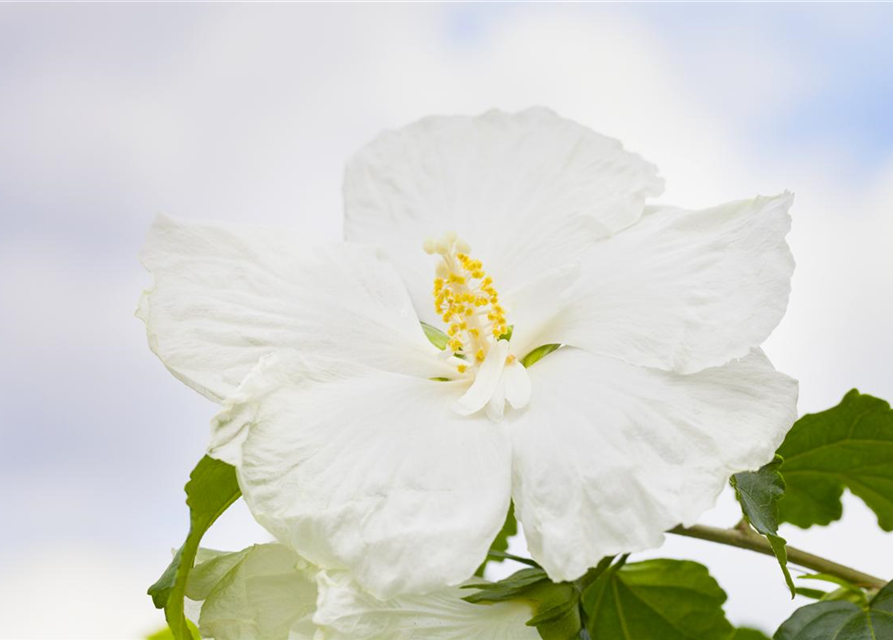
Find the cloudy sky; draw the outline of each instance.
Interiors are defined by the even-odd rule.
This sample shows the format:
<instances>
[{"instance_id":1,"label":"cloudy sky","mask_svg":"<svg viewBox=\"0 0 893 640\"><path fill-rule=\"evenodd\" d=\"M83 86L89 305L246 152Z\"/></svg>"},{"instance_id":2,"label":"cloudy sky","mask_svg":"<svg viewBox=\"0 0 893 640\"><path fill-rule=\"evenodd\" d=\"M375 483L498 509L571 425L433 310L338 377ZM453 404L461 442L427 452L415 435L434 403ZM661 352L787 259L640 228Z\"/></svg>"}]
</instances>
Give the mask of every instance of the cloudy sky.
<instances>
[{"instance_id":1,"label":"cloudy sky","mask_svg":"<svg viewBox=\"0 0 893 640\"><path fill-rule=\"evenodd\" d=\"M662 201L695 207L790 189L797 195L791 241L798 264L789 313L766 347L778 367L801 380L801 412L826 409L852 387L893 399L893 297L893 5L410 5L8 4L0 6L0 377L0 484L5 487L0 530L0 603L0 638L137 638L161 624L145 593L186 531L181 485L202 453L214 407L172 378L148 350L142 325L132 316L139 294L150 282L136 258L154 214L296 226L310 239L332 240L340 237L341 175L348 155L379 132L432 113L466 113L544 105L616 138L659 165L669 187ZM793 609L771 558L674 538L657 553L705 561L730 595L727 611L734 621L773 630ZM812 531L784 530L791 542L874 573L893 578L893 536L878 533L873 515L857 500L846 499L846 523ZM263 535L242 506L225 515L207 539L213 547L240 548ZM733 524L736 508L726 495L704 522Z\"/></svg>"}]
</instances>

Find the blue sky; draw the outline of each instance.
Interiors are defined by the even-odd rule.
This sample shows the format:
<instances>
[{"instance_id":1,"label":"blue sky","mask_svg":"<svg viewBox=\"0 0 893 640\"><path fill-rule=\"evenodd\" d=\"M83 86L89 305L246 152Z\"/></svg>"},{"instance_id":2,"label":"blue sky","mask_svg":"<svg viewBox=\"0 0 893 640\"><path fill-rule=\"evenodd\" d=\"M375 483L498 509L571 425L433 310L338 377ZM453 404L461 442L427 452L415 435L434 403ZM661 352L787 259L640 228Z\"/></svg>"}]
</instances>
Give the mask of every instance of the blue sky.
<instances>
[{"instance_id":1,"label":"blue sky","mask_svg":"<svg viewBox=\"0 0 893 640\"><path fill-rule=\"evenodd\" d=\"M636 5L607 5L580 7L576 12L595 22L607 15L626 15L651 27L655 36L663 40L669 54L694 80L705 87L703 98L719 106L734 99L745 99L754 87L736 86L728 68L713 57L717 47L730 46L743 47L740 53L745 59L749 51L784 43L788 60L775 61L783 64L794 62L802 69L808 69L810 88L783 109L774 110L768 117L741 121L754 143L802 145L814 141L846 145L847 172L861 171L886 158L893 143L893 120L888 116L893 105L893 44L886 35L893 18L893 4L864 4L856 5L773 3L766 4L652 3ZM451 7L444 25L447 37L459 47L484 46L493 32L520 13L546 13L540 5L464 4ZM745 95L734 95L743 88ZM772 69L760 70L771 75Z\"/></svg>"},{"instance_id":2,"label":"blue sky","mask_svg":"<svg viewBox=\"0 0 893 640\"><path fill-rule=\"evenodd\" d=\"M893 123L893 7L886 5L378 5L43 5L0 5L0 288L5 312L0 317L0 344L6 360L0 371L0 483L11 488L0 532L0 598L24 615L0 622L0 637L136 637L161 621L143 593L186 528L181 486L203 449L215 407L175 381L148 351L142 326L132 315L140 292L149 283L136 258L154 213L299 227L310 239L334 240L340 235L341 177L346 158L381 129L401 125L429 113L473 113L543 104L622 141L658 164L669 186L664 200L694 207L789 188L797 193L791 242L799 264L788 315L766 348L778 367L800 379L802 411L832 406L851 386L892 398L893 306L885 293L893 290ZM706 561L731 595L728 611L736 621L775 626L791 609L770 561L673 542L663 552ZM872 516L852 499L846 504L852 523L792 537L804 546L871 569L859 549L892 542L874 531ZM234 511L211 534L217 547L240 547L262 535L242 508ZM735 510L725 499L707 521L726 523Z\"/></svg>"}]
</instances>

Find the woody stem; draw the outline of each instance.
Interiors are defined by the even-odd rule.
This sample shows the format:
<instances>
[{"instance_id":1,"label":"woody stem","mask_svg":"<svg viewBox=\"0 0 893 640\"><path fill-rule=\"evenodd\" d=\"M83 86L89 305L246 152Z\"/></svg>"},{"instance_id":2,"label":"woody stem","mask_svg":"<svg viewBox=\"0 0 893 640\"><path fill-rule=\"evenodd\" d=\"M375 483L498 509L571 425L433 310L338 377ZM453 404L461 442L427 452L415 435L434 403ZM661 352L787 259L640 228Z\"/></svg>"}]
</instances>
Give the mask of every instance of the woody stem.
<instances>
[{"instance_id":1,"label":"woody stem","mask_svg":"<svg viewBox=\"0 0 893 640\"><path fill-rule=\"evenodd\" d=\"M747 527L720 528L703 525L696 525L691 527L678 526L668 532L673 534L736 547L771 556L775 555L767 539ZM792 564L821 573L829 574L865 588L881 588L886 584L884 580L791 546L787 546L787 559Z\"/></svg>"}]
</instances>

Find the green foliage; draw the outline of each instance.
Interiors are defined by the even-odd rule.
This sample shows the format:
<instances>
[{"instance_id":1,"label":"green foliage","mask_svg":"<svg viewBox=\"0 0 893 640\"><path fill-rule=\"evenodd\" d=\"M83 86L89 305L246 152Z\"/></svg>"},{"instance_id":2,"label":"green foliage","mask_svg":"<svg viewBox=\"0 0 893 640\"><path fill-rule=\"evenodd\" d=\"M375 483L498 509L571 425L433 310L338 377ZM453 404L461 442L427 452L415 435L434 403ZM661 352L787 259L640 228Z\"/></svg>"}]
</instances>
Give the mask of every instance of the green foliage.
<instances>
[{"instance_id":1,"label":"green foliage","mask_svg":"<svg viewBox=\"0 0 893 640\"><path fill-rule=\"evenodd\" d=\"M502 528L491 545L491 551L504 552L508 551L509 539L513 536L517 534L517 521L515 517L513 503L510 503L507 516ZM497 557L486 559L475 572L475 576L482 577L488 562L500 562L504 559Z\"/></svg>"},{"instance_id":2,"label":"green foliage","mask_svg":"<svg viewBox=\"0 0 893 640\"><path fill-rule=\"evenodd\" d=\"M528 368L546 356L558 349L562 345L558 344L547 344L536 348L522 358L520 361L525 368Z\"/></svg>"},{"instance_id":3,"label":"green foliage","mask_svg":"<svg viewBox=\"0 0 893 640\"><path fill-rule=\"evenodd\" d=\"M893 582L881 589L869 604L861 606L848 600L823 601L800 608L780 627L774 636L774 640L881 640L893 637Z\"/></svg>"},{"instance_id":4,"label":"green foliage","mask_svg":"<svg viewBox=\"0 0 893 640\"><path fill-rule=\"evenodd\" d=\"M441 350L445 349L449 340L449 336L438 328L421 321L421 325L426 337L436 347Z\"/></svg>"},{"instance_id":5,"label":"green foliage","mask_svg":"<svg viewBox=\"0 0 893 640\"><path fill-rule=\"evenodd\" d=\"M553 583L541 568L524 569L499 582L472 584L463 588L479 590L463 599L473 603L490 603L516 600L533 601L536 613L527 625L535 626L544 640L579 640L584 627L592 640L769 640L764 634L752 629L736 629L728 622L722 608L727 596L702 565L688 561L660 559L626 565L625 557L612 565L613 558L606 558L583 577L573 582Z\"/></svg>"},{"instance_id":6,"label":"green foliage","mask_svg":"<svg viewBox=\"0 0 893 640\"><path fill-rule=\"evenodd\" d=\"M660 559L625 565L614 565L587 589L583 597L583 607L588 619L587 627L592 640L729 640L737 633L725 617L722 606L727 596L702 565L688 561Z\"/></svg>"},{"instance_id":7,"label":"green foliage","mask_svg":"<svg viewBox=\"0 0 893 640\"><path fill-rule=\"evenodd\" d=\"M817 600L822 600L828 593L825 591L817 589L801 587L795 587L796 594L812 599Z\"/></svg>"},{"instance_id":8,"label":"green foliage","mask_svg":"<svg viewBox=\"0 0 893 640\"><path fill-rule=\"evenodd\" d=\"M779 471L783 459L777 455L774 460L757 471L740 473L733 476L731 481L746 519L755 530L767 538L782 570L793 599L797 591L787 565L786 541L778 535L778 504L785 494L785 482Z\"/></svg>"},{"instance_id":9,"label":"green foliage","mask_svg":"<svg viewBox=\"0 0 893 640\"><path fill-rule=\"evenodd\" d=\"M234 467L206 456L195 467L185 488L190 515L190 529L185 541L158 581L149 588L148 592L157 608L164 608L166 619L175 640L191 640L199 637L184 616L183 602L187 579L192 569L201 539L204 534L222 513L241 496Z\"/></svg>"},{"instance_id":10,"label":"green foliage","mask_svg":"<svg viewBox=\"0 0 893 640\"><path fill-rule=\"evenodd\" d=\"M841 496L845 487L863 500L877 515L880 526L886 531L893 531L893 412L887 402L858 392L855 388L847 394L838 406L822 412L803 416L792 428L778 452L784 459L782 470L787 487L785 498L779 505L781 522L789 522L803 528L831 523L842 516Z\"/></svg>"},{"instance_id":11,"label":"green foliage","mask_svg":"<svg viewBox=\"0 0 893 640\"><path fill-rule=\"evenodd\" d=\"M823 582L828 582L838 586L834 591L824 591L804 589L798 589L797 592L812 598L823 602L827 602L835 600L847 600L862 607L868 607L868 598L862 588L844 579L824 573L813 573L806 575L800 576L800 580L819 580Z\"/></svg>"}]
</instances>

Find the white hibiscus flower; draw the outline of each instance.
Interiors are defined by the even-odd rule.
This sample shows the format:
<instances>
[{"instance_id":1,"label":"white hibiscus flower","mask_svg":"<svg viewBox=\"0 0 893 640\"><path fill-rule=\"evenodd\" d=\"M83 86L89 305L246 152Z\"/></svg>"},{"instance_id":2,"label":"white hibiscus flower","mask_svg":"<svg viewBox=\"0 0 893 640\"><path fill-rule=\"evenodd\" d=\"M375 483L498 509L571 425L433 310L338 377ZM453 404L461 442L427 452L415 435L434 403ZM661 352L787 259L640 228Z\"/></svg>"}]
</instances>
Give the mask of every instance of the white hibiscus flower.
<instances>
[{"instance_id":1,"label":"white hibiscus flower","mask_svg":"<svg viewBox=\"0 0 893 640\"><path fill-rule=\"evenodd\" d=\"M785 238L792 195L754 198L700 211L643 205L662 190L655 168L609 139L542 109L512 115L492 112L480 117L434 117L382 135L352 159L345 178L347 245L308 247L297 234L159 218L150 232L142 260L156 278L140 307L152 348L178 378L225 406L214 423L210 454L235 465L246 501L259 522L312 563L330 569L346 569L378 598L460 584L483 560L513 498L532 555L555 580L575 580L604 556L658 546L664 531L680 523L691 525L712 503L732 473L767 463L795 418L797 383L776 371L758 349L785 312L793 263ZM450 342L442 352L427 341L419 320L443 328ZM548 344L562 346L529 368L529 353Z\"/></svg>"},{"instance_id":2,"label":"white hibiscus flower","mask_svg":"<svg viewBox=\"0 0 893 640\"><path fill-rule=\"evenodd\" d=\"M539 640L539 632L525 624L535 613L529 603L515 601L484 605L469 604L461 599L470 592L452 586L424 596L406 596L380 602L358 587L345 572L319 571L282 544L262 544L234 553L222 553L202 549L186 588L187 603L203 637L221 640Z\"/></svg>"}]
</instances>

